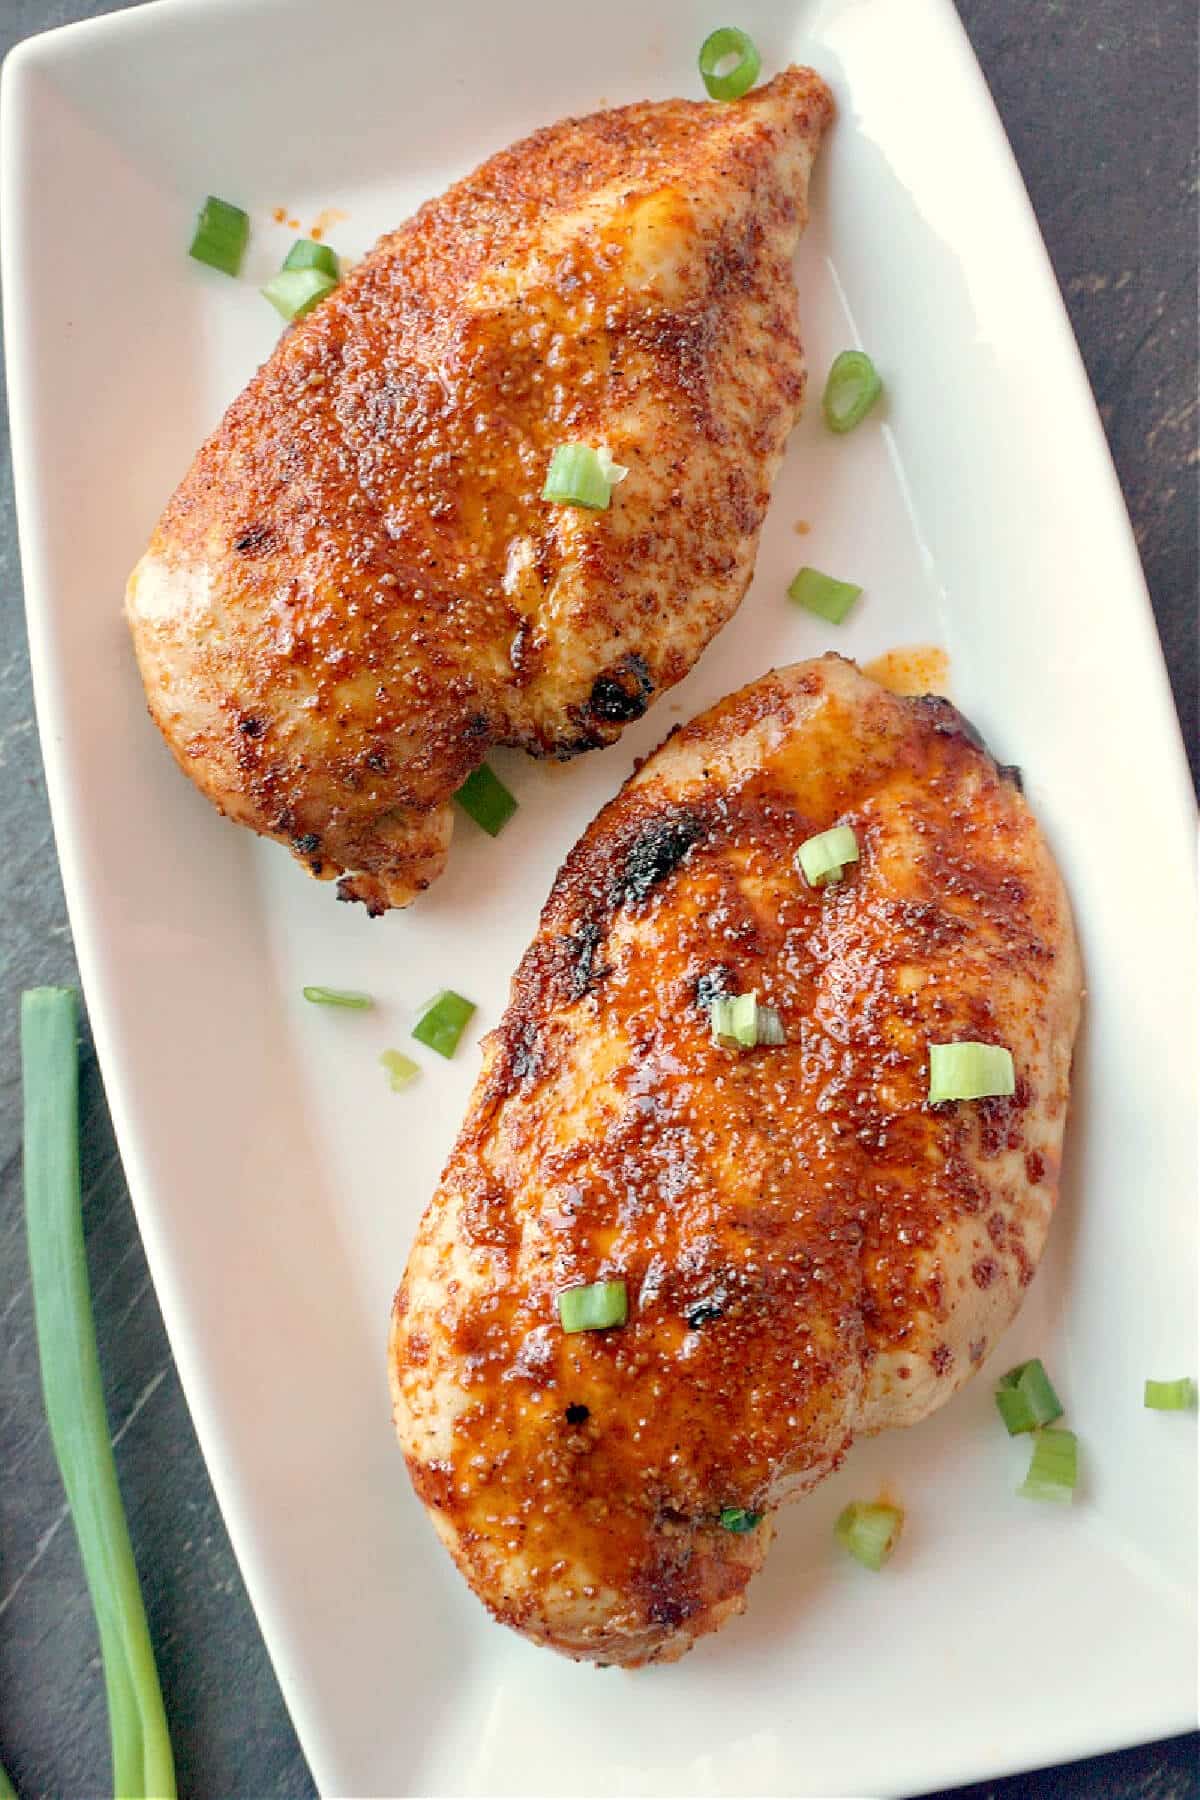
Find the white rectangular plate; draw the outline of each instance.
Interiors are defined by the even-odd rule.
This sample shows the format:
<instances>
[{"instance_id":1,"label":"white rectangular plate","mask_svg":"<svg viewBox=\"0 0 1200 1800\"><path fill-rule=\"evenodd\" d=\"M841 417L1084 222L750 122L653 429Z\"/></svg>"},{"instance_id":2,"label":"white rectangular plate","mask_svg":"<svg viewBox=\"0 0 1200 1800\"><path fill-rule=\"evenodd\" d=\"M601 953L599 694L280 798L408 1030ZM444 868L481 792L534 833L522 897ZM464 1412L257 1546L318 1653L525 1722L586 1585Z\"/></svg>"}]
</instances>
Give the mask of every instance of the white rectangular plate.
<instances>
[{"instance_id":1,"label":"white rectangular plate","mask_svg":"<svg viewBox=\"0 0 1200 1800\"><path fill-rule=\"evenodd\" d=\"M810 60L833 82L842 112L823 157L797 273L815 397L832 354L859 338L887 374L888 410L847 440L830 440L812 403L777 484L751 595L688 680L613 748L560 770L498 757L523 806L498 845L463 824L447 876L409 912L374 922L217 817L179 776L148 721L119 605L126 574L199 441L274 342L277 320L255 291L292 235L270 215L343 210L333 241L352 253L490 152L552 117L636 98L698 92L695 50L717 15L691 0L610 0L588 28L548 0L404 8L386 0L175 0L35 39L8 61L3 106L6 325L22 542L42 739L76 943L125 1164L173 1346L233 1540L307 1754L326 1794L894 1794L1063 1758L1190 1725L1196 1693L1194 1423L1142 1411L1141 1379L1195 1371L1190 791L1137 558L1098 422L1028 202L950 0L738 0L767 68ZM388 1303L478 1066L475 1042L396 1098L375 1059L407 1038L413 1007L443 982L470 994L490 1027L560 858L596 809L672 724L772 665L836 647L858 657L929 639L950 650L952 693L1003 759L1020 763L1077 905L1089 988L1061 1218L1025 1309L988 1373L1035 1351L1046 1359L1083 1441L1083 1487L1071 1511L1015 1499L1026 1448L1000 1431L985 1374L923 1428L858 1446L841 1474L788 1514L745 1616L676 1666L631 1675L570 1665L495 1627L460 1582L413 1499L390 1429L383 1354ZM831 1545L839 1506L884 1482L905 1501L910 1526L887 1574L868 1577ZM185 255L195 207L208 191L242 201L256 222L246 279L232 283ZM782 589L801 561L861 582L866 596L840 633L787 605ZM368 1016L305 1007L302 982L364 987L383 1002Z\"/></svg>"}]
</instances>

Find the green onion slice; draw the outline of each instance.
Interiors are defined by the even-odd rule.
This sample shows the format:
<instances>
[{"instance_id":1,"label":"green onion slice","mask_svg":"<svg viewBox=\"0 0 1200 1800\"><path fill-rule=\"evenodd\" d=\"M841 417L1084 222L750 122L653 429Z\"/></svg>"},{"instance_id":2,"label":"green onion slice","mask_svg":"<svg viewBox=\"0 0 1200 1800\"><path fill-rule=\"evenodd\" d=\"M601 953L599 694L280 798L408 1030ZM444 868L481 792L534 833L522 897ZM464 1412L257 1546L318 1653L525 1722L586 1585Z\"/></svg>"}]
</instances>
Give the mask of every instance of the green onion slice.
<instances>
[{"instance_id":1,"label":"green onion slice","mask_svg":"<svg viewBox=\"0 0 1200 1800\"><path fill-rule=\"evenodd\" d=\"M370 1009L374 1003L371 995L351 990L344 990L318 985L309 985L302 988L303 998L310 1003L357 1010Z\"/></svg>"},{"instance_id":2,"label":"green onion slice","mask_svg":"<svg viewBox=\"0 0 1200 1800\"><path fill-rule=\"evenodd\" d=\"M337 285L337 281L319 268L282 269L260 290L285 320L290 322L303 318Z\"/></svg>"},{"instance_id":3,"label":"green onion slice","mask_svg":"<svg viewBox=\"0 0 1200 1800\"><path fill-rule=\"evenodd\" d=\"M1063 1408L1040 1360L1036 1358L1014 1367L1001 1377L995 1392L996 1405L1010 1435L1031 1431L1052 1423L1062 1416Z\"/></svg>"},{"instance_id":4,"label":"green onion slice","mask_svg":"<svg viewBox=\"0 0 1200 1800\"><path fill-rule=\"evenodd\" d=\"M616 463L608 447L601 444L596 451L597 460L604 476L610 487L620 485L629 474L628 466Z\"/></svg>"},{"instance_id":5,"label":"green onion slice","mask_svg":"<svg viewBox=\"0 0 1200 1800\"><path fill-rule=\"evenodd\" d=\"M17 1800L16 1793L4 1767L0 1763L0 1800Z\"/></svg>"},{"instance_id":6,"label":"green onion slice","mask_svg":"<svg viewBox=\"0 0 1200 1800\"><path fill-rule=\"evenodd\" d=\"M201 209L188 253L195 259L233 277L239 273L250 232L250 216L241 208L210 195Z\"/></svg>"},{"instance_id":7,"label":"green onion slice","mask_svg":"<svg viewBox=\"0 0 1200 1800\"><path fill-rule=\"evenodd\" d=\"M831 623L840 624L862 592L861 587L837 580L808 566L801 568L787 589L790 599Z\"/></svg>"},{"instance_id":8,"label":"green onion slice","mask_svg":"<svg viewBox=\"0 0 1200 1800\"><path fill-rule=\"evenodd\" d=\"M410 1035L449 1060L454 1054L464 1029L476 1010L475 1005L451 990L442 990L421 1009Z\"/></svg>"},{"instance_id":9,"label":"green onion slice","mask_svg":"<svg viewBox=\"0 0 1200 1800\"><path fill-rule=\"evenodd\" d=\"M1032 1454L1026 1479L1017 1490L1021 1496L1035 1500L1066 1504L1071 1502L1077 1481L1077 1440L1074 1433L1064 1428L1039 1429L1034 1433Z\"/></svg>"},{"instance_id":10,"label":"green onion slice","mask_svg":"<svg viewBox=\"0 0 1200 1800\"><path fill-rule=\"evenodd\" d=\"M331 247L310 238L300 238L293 243L282 265L284 271L308 268L313 268L337 280L340 274L340 268L338 256Z\"/></svg>"},{"instance_id":11,"label":"green onion slice","mask_svg":"<svg viewBox=\"0 0 1200 1800\"><path fill-rule=\"evenodd\" d=\"M713 1041L731 1048L750 1048L757 1045L778 1046L786 1043L788 1039L776 1008L759 1005L756 991L739 995L718 995L711 1001L710 1022Z\"/></svg>"},{"instance_id":12,"label":"green onion slice","mask_svg":"<svg viewBox=\"0 0 1200 1800\"><path fill-rule=\"evenodd\" d=\"M99 1367L82 1226L79 1160L77 1004L71 989L40 988L22 995L21 1042L24 1095L24 1179L29 1253L38 1347L47 1419L77 1537L98 1626L112 1741L113 1791L120 1796L173 1797L176 1792L173 1759L150 1637L117 1479Z\"/></svg>"},{"instance_id":13,"label":"green onion slice","mask_svg":"<svg viewBox=\"0 0 1200 1800\"><path fill-rule=\"evenodd\" d=\"M972 1100L989 1097L1010 1096L1016 1091L1012 1053L1003 1046L967 1041L929 1045L929 1105L955 1100Z\"/></svg>"},{"instance_id":14,"label":"green onion slice","mask_svg":"<svg viewBox=\"0 0 1200 1800\"><path fill-rule=\"evenodd\" d=\"M828 375L822 402L826 423L832 431L841 434L848 432L860 423L878 399L882 391L882 382L870 357L858 350L843 351L835 358Z\"/></svg>"},{"instance_id":15,"label":"green onion slice","mask_svg":"<svg viewBox=\"0 0 1200 1800\"><path fill-rule=\"evenodd\" d=\"M750 993L733 996L719 995L711 1002L710 1021L713 1041L731 1047L753 1047L757 1042L757 993Z\"/></svg>"},{"instance_id":16,"label":"green onion slice","mask_svg":"<svg viewBox=\"0 0 1200 1800\"><path fill-rule=\"evenodd\" d=\"M787 1043L787 1037L779 1013L774 1007L758 1005L756 1014L757 1036L757 1043L769 1047L778 1047Z\"/></svg>"},{"instance_id":17,"label":"green onion slice","mask_svg":"<svg viewBox=\"0 0 1200 1800\"><path fill-rule=\"evenodd\" d=\"M518 801L487 764L481 764L466 779L452 797L458 804L489 836L496 837L518 807Z\"/></svg>"},{"instance_id":18,"label":"green onion slice","mask_svg":"<svg viewBox=\"0 0 1200 1800\"><path fill-rule=\"evenodd\" d=\"M1144 1388L1144 1405L1147 1409L1166 1411L1181 1411L1194 1409L1197 1405L1197 1384L1192 1378L1187 1377L1168 1381L1146 1380Z\"/></svg>"},{"instance_id":19,"label":"green onion slice","mask_svg":"<svg viewBox=\"0 0 1200 1800\"><path fill-rule=\"evenodd\" d=\"M557 1309L563 1331L569 1333L623 1326L627 1322L628 1312L627 1288L624 1279L615 1279L566 1289L557 1295Z\"/></svg>"},{"instance_id":20,"label":"green onion slice","mask_svg":"<svg viewBox=\"0 0 1200 1800\"><path fill-rule=\"evenodd\" d=\"M380 1064L388 1073L390 1085L393 1091L401 1091L411 1083L420 1073L420 1066L406 1055L394 1049L388 1049L381 1053L379 1060Z\"/></svg>"},{"instance_id":21,"label":"green onion slice","mask_svg":"<svg viewBox=\"0 0 1200 1800\"><path fill-rule=\"evenodd\" d=\"M712 99L726 101L739 98L755 84L761 69L761 58L754 43L747 33L736 27L726 26L715 30L704 40L699 53L699 67L707 93Z\"/></svg>"},{"instance_id":22,"label":"green onion slice","mask_svg":"<svg viewBox=\"0 0 1200 1800\"><path fill-rule=\"evenodd\" d=\"M542 500L573 505L592 510L606 510L610 504L612 488L625 478L628 468L615 463L606 448L595 449L586 444L570 443L555 448L542 492Z\"/></svg>"},{"instance_id":23,"label":"green onion slice","mask_svg":"<svg viewBox=\"0 0 1200 1800\"><path fill-rule=\"evenodd\" d=\"M795 858L796 865L811 887L834 885L841 880L845 866L859 861L860 854L856 835L849 826L838 826L807 839L800 845Z\"/></svg>"},{"instance_id":24,"label":"green onion slice","mask_svg":"<svg viewBox=\"0 0 1200 1800\"><path fill-rule=\"evenodd\" d=\"M835 1538L862 1566L879 1571L895 1549L904 1523L903 1509L882 1503L852 1502L843 1509L835 1524Z\"/></svg>"},{"instance_id":25,"label":"green onion slice","mask_svg":"<svg viewBox=\"0 0 1200 1800\"><path fill-rule=\"evenodd\" d=\"M719 1515L719 1524L722 1529L737 1534L742 1534L751 1531L760 1523L763 1516L761 1513L738 1507L725 1507Z\"/></svg>"}]
</instances>

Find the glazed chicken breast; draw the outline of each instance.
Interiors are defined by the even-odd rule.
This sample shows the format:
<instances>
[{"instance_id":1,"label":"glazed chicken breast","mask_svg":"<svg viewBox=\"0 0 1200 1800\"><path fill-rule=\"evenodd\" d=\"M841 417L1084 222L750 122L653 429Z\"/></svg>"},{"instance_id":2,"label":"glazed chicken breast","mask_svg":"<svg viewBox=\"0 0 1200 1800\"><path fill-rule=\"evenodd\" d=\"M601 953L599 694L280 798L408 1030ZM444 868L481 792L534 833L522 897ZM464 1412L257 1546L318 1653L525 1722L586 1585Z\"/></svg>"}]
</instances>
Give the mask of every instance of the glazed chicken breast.
<instances>
[{"instance_id":1,"label":"glazed chicken breast","mask_svg":"<svg viewBox=\"0 0 1200 1800\"><path fill-rule=\"evenodd\" d=\"M1014 1315L1039 1260L1056 1199L1082 979L1067 898L1014 770L998 767L947 700L898 698L834 655L768 675L674 733L588 828L560 872L485 1057L468 1116L422 1224L394 1305L390 1357L396 1423L415 1488L461 1571L496 1618L575 1658L629 1664L675 1658L737 1611L772 1538L772 1511L834 1470L858 1434L920 1421L966 1382ZM929 1045L966 1041L1007 1045L1015 1065L1012 1097L929 1104ZM711 1031L712 997L752 992L777 1011L785 1042L729 1049ZM625 1283L629 1318L611 1329L564 1331L557 1308L563 1291L603 1281ZM839 824L853 829L860 853L835 885L812 888L793 863L799 844ZM722 1528L729 1507L759 1516L748 1531Z\"/></svg>"},{"instance_id":2,"label":"glazed chicken breast","mask_svg":"<svg viewBox=\"0 0 1200 1800\"><path fill-rule=\"evenodd\" d=\"M746 592L770 489L805 390L791 257L805 221L809 168L832 111L828 90L813 72L795 67L735 103L645 103L557 124L500 153L382 242L308 318L289 330L204 447L165 511L128 585L126 606L151 712L182 768L226 815L288 845L307 869L376 912L408 903L443 868L451 834L451 796L494 743L561 758L608 742L685 673ZM553 451L574 442L605 450L628 472L603 511L541 498Z\"/></svg>"}]
</instances>

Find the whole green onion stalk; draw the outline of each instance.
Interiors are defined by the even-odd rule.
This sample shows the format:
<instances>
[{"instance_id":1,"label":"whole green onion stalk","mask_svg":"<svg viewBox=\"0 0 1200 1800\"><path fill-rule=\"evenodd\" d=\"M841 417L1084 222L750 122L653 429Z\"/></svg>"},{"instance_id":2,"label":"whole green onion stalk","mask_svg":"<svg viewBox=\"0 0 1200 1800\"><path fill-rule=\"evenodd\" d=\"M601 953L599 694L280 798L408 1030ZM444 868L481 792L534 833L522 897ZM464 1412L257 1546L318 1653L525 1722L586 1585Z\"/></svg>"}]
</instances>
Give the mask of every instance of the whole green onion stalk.
<instances>
[{"instance_id":1,"label":"whole green onion stalk","mask_svg":"<svg viewBox=\"0 0 1200 1800\"><path fill-rule=\"evenodd\" d=\"M99 1632L111 1730L114 1792L118 1800L173 1800L176 1792L173 1759L156 1668L117 1479L101 1383L83 1237L79 1162L77 1000L71 989L40 988L22 996L21 1037L24 1098L24 1173L28 1242L42 1383L49 1427L77 1537Z\"/></svg>"}]
</instances>

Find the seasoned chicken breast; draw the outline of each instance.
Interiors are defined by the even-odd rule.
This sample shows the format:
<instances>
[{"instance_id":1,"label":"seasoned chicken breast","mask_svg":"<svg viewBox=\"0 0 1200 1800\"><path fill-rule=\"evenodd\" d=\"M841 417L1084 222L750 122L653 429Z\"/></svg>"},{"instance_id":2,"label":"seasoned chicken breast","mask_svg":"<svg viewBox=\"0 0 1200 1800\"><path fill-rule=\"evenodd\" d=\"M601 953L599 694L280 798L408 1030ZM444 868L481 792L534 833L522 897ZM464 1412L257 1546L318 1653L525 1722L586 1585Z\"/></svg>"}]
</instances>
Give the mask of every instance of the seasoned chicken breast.
<instances>
[{"instance_id":1,"label":"seasoned chicken breast","mask_svg":"<svg viewBox=\"0 0 1200 1800\"><path fill-rule=\"evenodd\" d=\"M151 711L181 766L225 814L288 845L309 870L375 911L409 902L444 866L451 832L450 796L495 743L562 758L609 741L687 671L747 589L769 492L805 388L791 257L805 220L809 168L832 109L828 90L811 70L791 69L735 103L645 103L557 124L500 153L382 242L318 309L287 333L204 447L168 506L128 584L126 605ZM568 442L604 448L629 472L603 512L541 498L552 452Z\"/></svg>"},{"instance_id":2,"label":"seasoned chicken breast","mask_svg":"<svg viewBox=\"0 0 1200 1800\"><path fill-rule=\"evenodd\" d=\"M1055 1204L1081 985L1068 899L1014 771L998 767L948 701L898 698L832 655L766 676L673 734L597 818L564 863L493 1035L466 1122L421 1226L394 1307L390 1352L396 1423L415 1487L462 1572L497 1618L573 1657L631 1664L675 1657L737 1610L770 1542L772 1511L834 1470L858 1434L920 1421L969 1378L1012 1317L1035 1270ZM1012 1097L928 1104L929 1045L967 1040L1007 1045L1016 1071ZM712 1039L711 997L752 991L777 1011L786 1041L733 1050ZM555 1306L563 1291L605 1280L627 1284L627 1324L565 1333ZM838 824L853 828L861 855L836 885L812 889L793 865L799 843ZM728 1507L762 1516L747 1532L721 1527Z\"/></svg>"}]
</instances>

